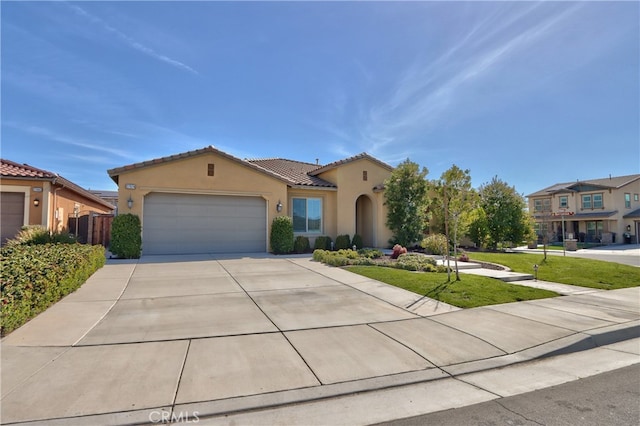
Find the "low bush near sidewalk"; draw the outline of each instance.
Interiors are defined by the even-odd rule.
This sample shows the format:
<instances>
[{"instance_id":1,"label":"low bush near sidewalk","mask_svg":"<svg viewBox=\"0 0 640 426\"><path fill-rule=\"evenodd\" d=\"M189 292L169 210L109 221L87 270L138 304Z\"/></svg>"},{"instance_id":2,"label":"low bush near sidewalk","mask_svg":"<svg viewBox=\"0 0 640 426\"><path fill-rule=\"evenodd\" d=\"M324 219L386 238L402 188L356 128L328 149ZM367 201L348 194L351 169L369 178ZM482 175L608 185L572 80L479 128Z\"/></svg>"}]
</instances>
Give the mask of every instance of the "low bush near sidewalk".
<instances>
[{"instance_id":1,"label":"low bush near sidewalk","mask_svg":"<svg viewBox=\"0 0 640 426\"><path fill-rule=\"evenodd\" d=\"M60 299L78 288L97 270L105 264L105 252L103 246L92 246L76 244L42 244L40 245L14 245L5 247L0 250L1 274L1 295L2 315L0 325L0 334L4 336L22 325Z\"/></svg>"},{"instance_id":2,"label":"low bush near sidewalk","mask_svg":"<svg viewBox=\"0 0 640 426\"><path fill-rule=\"evenodd\" d=\"M351 265L372 266L381 266L412 271L433 272L446 272L446 266L436 266L435 260L421 254L413 253L406 253L400 254L397 260L392 260L381 258L382 254L379 250L366 249L355 251L348 249L342 249L337 251L317 250L313 251L313 260L324 263L331 266L347 266Z\"/></svg>"}]
</instances>

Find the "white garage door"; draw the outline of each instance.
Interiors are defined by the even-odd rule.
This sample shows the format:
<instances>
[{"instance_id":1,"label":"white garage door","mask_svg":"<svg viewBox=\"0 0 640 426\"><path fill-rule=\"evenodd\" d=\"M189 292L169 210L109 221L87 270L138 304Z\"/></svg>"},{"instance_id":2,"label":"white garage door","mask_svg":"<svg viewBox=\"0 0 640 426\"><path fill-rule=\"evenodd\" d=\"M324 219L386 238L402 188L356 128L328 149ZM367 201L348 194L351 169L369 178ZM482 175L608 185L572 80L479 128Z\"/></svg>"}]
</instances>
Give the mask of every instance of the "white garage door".
<instances>
[{"instance_id":1,"label":"white garage door","mask_svg":"<svg viewBox=\"0 0 640 426\"><path fill-rule=\"evenodd\" d=\"M20 230L24 223L25 193L7 192L2 192L0 195L0 213L1 221L0 225L1 233L0 242L3 244L9 239L13 238Z\"/></svg>"},{"instance_id":2,"label":"white garage door","mask_svg":"<svg viewBox=\"0 0 640 426\"><path fill-rule=\"evenodd\" d=\"M266 201L260 197L218 196L182 194L151 193L145 197L143 220L143 254L236 253L247 252L263 252L267 251L266 240Z\"/></svg>"}]
</instances>

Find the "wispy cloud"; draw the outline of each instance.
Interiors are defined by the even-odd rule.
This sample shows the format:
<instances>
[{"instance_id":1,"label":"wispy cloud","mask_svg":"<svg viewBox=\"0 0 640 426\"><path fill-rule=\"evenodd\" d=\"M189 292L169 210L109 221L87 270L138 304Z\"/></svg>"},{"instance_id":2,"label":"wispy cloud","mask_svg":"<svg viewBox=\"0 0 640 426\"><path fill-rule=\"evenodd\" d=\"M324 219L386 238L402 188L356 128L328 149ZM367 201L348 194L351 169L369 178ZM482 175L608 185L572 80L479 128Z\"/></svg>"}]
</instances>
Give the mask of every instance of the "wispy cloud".
<instances>
[{"instance_id":1,"label":"wispy cloud","mask_svg":"<svg viewBox=\"0 0 640 426\"><path fill-rule=\"evenodd\" d=\"M89 142L83 139L65 135L53 130L43 127L32 125L26 125L14 122L5 122L3 125L34 135L41 136L49 140L104 153L114 156L125 158L130 158L131 154L127 151L111 147L104 143Z\"/></svg>"},{"instance_id":2,"label":"wispy cloud","mask_svg":"<svg viewBox=\"0 0 640 426\"><path fill-rule=\"evenodd\" d=\"M74 4L64 3L79 15L87 19L94 24L99 26L106 31L114 35L120 40L130 47L146 55L175 67L189 72L195 74L199 74L195 69L184 63L157 52L153 49L139 42L133 38L114 27L102 19L88 12L84 9Z\"/></svg>"},{"instance_id":3,"label":"wispy cloud","mask_svg":"<svg viewBox=\"0 0 640 426\"><path fill-rule=\"evenodd\" d=\"M554 8L552 12L540 19L537 9L539 2L506 14L501 12L489 15L478 21L451 46L435 59L428 62L419 59L404 72L383 100L363 107L364 112L359 124L360 141L375 154L382 156L393 147L392 156L397 156L397 147L400 141L419 132L424 133L442 124L454 107L465 107L461 102L477 84L499 76L502 71L501 66L516 55L524 53L537 43L548 42L556 30L580 8L580 4L573 5L559 12Z\"/></svg>"}]
</instances>

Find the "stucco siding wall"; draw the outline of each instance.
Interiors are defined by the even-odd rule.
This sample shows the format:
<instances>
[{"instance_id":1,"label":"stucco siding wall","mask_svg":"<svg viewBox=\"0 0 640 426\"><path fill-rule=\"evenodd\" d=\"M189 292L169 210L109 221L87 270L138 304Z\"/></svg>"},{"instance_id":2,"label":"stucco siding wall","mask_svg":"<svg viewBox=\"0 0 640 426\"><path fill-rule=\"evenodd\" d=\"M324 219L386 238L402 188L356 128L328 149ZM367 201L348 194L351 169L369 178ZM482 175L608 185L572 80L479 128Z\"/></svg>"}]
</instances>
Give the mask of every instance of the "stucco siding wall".
<instances>
[{"instance_id":1,"label":"stucco siding wall","mask_svg":"<svg viewBox=\"0 0 640 426\"><path fill-rule=\"evenodd\" d=\"M128 213L137 214L143 221L144 196L153 192L181 193L219 195L258 196L267 201L267 220L269 228L275 216L287 214L287 187L284 182L221 156L211 153L173 161L121 173L119 177L119 214ZM283 205L283 211L279 213L275 210L279 200ZM209 164L213 164L213 176L208 176ZM134 201L131 209L126 205L129 197ZM135 189L127 189L127 184L135 185Z\"/></svg>"},{"instance_id":2,"label":"stucco siding wall","mask_svg":"<svg viewBox=\"0 0 640 426\"><path fill-rule=\"evenodd\" d=\"M320 177L327 180L331 177L335 177L335 182L338 186L336 219L337 223L336 235L343 234L348 234L352 237L356 232L356 203L361 194L369 197L373 205L374 245L380 247L387 247L387 241L391 236L389 231L384 224L386 220L386 209L384 205L384 198L382 193L375 193L372 188L381 184L391 175L390 171L366 159L361 159L340 166L330 172L335 172L334 176L324 172ZM363 174L366 170L367 180L363 179Z\"/></svg>"}]
</instances>

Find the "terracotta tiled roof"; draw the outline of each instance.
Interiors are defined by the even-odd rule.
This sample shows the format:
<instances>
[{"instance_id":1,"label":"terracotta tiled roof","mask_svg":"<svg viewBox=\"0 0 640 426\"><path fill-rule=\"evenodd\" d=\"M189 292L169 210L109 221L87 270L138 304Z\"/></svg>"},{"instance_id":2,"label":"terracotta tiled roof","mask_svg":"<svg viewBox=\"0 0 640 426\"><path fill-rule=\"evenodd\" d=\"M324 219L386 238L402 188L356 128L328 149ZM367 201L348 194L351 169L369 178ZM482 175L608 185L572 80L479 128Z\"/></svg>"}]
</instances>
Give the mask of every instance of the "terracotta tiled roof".
<instances>
[{"instance_id":1,"label":"terracotta tiled roof","mask_svg":"<svg viewBox=\"0 0 640 426\"><path fill-rule=\"evenodd\" d=\"M29 178L39 178L48 179L55 178L57 175L51 172L44 170L25 164L21 164L8 160L0 159L0 173L2 177Z\"/></svg>"},{"instance_id":2,"label":"terracotta tiled roof","mask_svg":"<svg viewBox=\"0 0 640 426\"><path fill-rule=\"evenodd\" d=\"M336 187L336 185L320 178L309 174L320 167L320 165L279 158L271 158L269 159L248 159L247 161L266 170L268 170L279 175L288 180L294 185L298 185L324 187Z\"/></svg>"},{"instance_id":3,"label":"terracotta tiled roof","mask_svg":"<svg viewBox=\"0 0 640 426\"><path fill-rule=\"evenodd\" d=\"M86 198L90 199L100 204L109 209L115 209L113 205L63 177L55 173L41 169L25 164L21 164L8 160L0 159L0 173L3 178L8 179L30 179L48 181L58 184L67 188Z\"/></svg>"},{"instance_id":4,"label":"terracotta tiled roof","mask_svg":"<svg viewBox=\"0 0 640 426\"><path fill-rule=\"evenodd\" d=\"M326 165L318 168L311 172L312 175L317 175L324 172L345 164L362 159L367 159L373 162L390 171L392 171L393 167L371 156L365 152L364 152L357 155L344 159L333 162Z\"/></svg>"},{"instance_id":5,"label":"terracotta tiled roof","mask_svg":"<svg viewBox=\"0 0 640 426\"><path fill-rule=\"evenodd\" d=\"M562 183L558 183L526 196L529 197L547 196L553 193L566 192L573 192L573 188L577 188L583 185L597 186L597 187L617 189L634 181L640 179L640 174L635 174L633 175L627 175L623 176L594 179Z\"/></svg>"}]
</instances>

